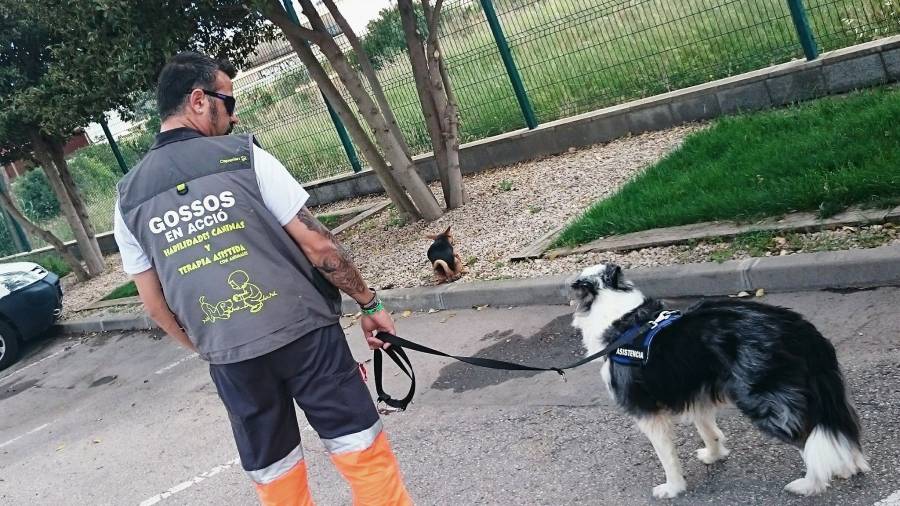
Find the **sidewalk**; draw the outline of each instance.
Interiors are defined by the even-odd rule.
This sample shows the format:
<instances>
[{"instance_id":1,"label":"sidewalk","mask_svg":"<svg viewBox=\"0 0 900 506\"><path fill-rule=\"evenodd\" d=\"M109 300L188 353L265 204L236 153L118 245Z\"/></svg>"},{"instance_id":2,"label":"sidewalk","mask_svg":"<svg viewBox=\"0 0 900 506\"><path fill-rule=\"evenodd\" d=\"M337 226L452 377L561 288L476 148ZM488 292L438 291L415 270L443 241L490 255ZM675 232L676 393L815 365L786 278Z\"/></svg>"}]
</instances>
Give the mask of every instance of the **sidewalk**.
<instances>
[{"instance_id":1,"label":"sidewalk","mask_svg":"<svg viewBox=\"0 0 900 506\"><path fill-rule=\"evenodd\" d=\"M713 262L627 270L626 275L648 296L669 298L737 295L744 291L749 295L760 289L767 293L776 293L833 289L861 289L882 286L900 285L900 246L892 245L875 248L802 254L779 257L763 257L719 263ZM387 307L397 312L460 309L486 306L499 307L541 305L563 305L568 303L568 287L577 272L567 274L526 279L447 284L434 287L406 288L379 292ZM116 330L135 330L155 328L155 324L144 314L116 312L117 305L98 317L63 322L56 327L62 333L102 332ZM343 308L344 314L355 314L359 309L352 300L344 298Z\"/></svg>"}]
</instances>

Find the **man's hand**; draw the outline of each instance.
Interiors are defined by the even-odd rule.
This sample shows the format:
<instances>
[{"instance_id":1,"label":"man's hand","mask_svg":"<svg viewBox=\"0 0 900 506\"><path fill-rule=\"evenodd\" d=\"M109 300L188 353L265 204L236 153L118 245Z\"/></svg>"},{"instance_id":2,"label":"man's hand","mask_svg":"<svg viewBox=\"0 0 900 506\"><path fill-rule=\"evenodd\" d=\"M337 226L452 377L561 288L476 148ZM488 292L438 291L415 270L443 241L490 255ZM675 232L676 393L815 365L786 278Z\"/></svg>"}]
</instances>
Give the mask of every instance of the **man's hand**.
<instances>
[{"instance_id":1,"label":"man's hand","mask_svg":"<svg viewBox=\"0 0 900 506\"><path fill-rule=\"evenodd\" d=\"M383 331L391 334L395 334L395 326L392 318L387 311L382 310L371 315L363 315L360 319L360 324L365 338L371 350L372 349L386 348L391 345L384 342L374 336L379 331Z\"/></svg>"},{"instance_id":2,"label":"man's hand","mask_svg":"<svg viewBox=\"0 0 900 506\"><path fill-rule=\"evenodd\" d=\"M160 281L154 268L132 276L145 309L150 317L170 336L182 346L196 353L198 351L167 304L162 290Z\"/></svg>"}]
</instances>

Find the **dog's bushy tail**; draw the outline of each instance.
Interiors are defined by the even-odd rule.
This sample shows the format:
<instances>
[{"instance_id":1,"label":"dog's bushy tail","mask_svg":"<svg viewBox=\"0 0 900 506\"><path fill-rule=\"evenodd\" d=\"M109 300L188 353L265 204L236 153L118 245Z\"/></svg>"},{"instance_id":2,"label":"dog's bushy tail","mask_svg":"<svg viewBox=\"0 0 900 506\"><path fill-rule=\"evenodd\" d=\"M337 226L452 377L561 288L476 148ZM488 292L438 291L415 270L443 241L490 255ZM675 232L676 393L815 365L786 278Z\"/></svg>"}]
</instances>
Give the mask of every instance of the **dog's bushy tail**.
<instances>
[{"instance_id":1,"label":"dog's bushy tail","mask_svg":"<svg viewBox=\"0 0 900 506\"><path fill-rule=\"evenodd\" d=\"M824 490L832 476L847 478L861 472L868 472L870 468L861 449L859 418L848 398L841 372L834 356L833 367L824 367L814 372L810 378L813 418L817 422L807 438L802 450L802 454L807 467L806 477L788 485L788 490L805 495L812 495Z\"/></svg>"},{"instance_id":2,"label":"dog's bushy tail","mask_svg":"<svg viewBox=\"0 0 900 506\"><path fill-rule=\"evenodd\" d=\"M445 261L439 259L434 262L433 265L435 272L448 278L452 277L454 275L453 271Z\"/></svg>"}]
</instances>

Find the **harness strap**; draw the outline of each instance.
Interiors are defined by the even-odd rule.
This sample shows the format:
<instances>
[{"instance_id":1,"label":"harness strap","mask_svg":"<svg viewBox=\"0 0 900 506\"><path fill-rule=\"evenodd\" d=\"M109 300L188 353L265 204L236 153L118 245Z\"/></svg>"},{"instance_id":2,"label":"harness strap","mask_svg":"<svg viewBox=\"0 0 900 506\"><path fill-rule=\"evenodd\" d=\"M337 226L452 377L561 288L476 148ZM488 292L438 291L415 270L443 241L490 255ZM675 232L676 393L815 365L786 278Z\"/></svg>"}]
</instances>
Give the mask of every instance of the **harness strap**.
<instances>
[{"instance_id":1,"label":"harness strap","mask_svg":"<svg viewBox=\"0 0 900 506\"><path fill-rule=\"evenodd\" d=\"M414 396L416 384L412 364L402 348L406 348L423 353L450 358L473 365L486 368L501 370L542 371L553 371L563 376L565 370L572 369L593 361L603 356L608 355L621 346L631 341L637 336L647 331L652 326L652 321L640 326L636 326L624 333L602 350L571 364L561 367L538 367L499 360L477 357L451 355L402 338L386 332L379 332L375 337L391 346L382 350L374 349L375 386L379 401L404 411ZM411 380L410 389L406 396L401 399L395 399L384 391L381 353L383 350Z\"/></svg>"}]
</instances>

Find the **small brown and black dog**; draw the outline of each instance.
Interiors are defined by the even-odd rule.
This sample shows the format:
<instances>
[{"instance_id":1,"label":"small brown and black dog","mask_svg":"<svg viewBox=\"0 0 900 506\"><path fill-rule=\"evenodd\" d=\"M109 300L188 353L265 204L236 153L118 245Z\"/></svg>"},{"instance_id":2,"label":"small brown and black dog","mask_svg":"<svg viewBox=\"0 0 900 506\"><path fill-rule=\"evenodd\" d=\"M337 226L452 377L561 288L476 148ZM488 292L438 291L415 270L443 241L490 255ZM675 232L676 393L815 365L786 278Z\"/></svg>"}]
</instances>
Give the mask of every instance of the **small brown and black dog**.
<instances>
[{"instance_id":1,"label":"small brown and black dog","mask_svg":"<svg viewBox=\"0 0 900 506\"><path fill-rule=\"evenodd\" d=\"M459 254L454 251L452 237L450 230L450 226L443 232L436 235L427 235L428 238L434 241L427 251L427 257L431 263L439 283L451 282L459 278L465 271L461 260Z\"/></svg>"}]
</instances>

